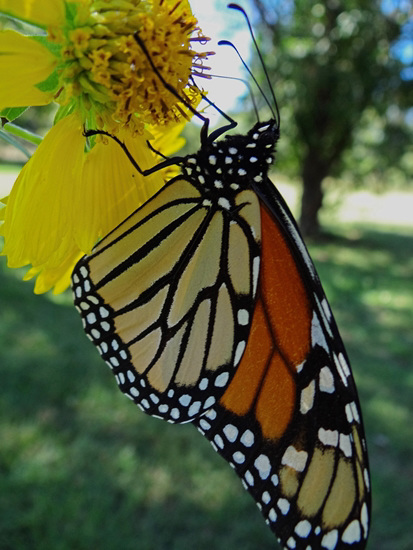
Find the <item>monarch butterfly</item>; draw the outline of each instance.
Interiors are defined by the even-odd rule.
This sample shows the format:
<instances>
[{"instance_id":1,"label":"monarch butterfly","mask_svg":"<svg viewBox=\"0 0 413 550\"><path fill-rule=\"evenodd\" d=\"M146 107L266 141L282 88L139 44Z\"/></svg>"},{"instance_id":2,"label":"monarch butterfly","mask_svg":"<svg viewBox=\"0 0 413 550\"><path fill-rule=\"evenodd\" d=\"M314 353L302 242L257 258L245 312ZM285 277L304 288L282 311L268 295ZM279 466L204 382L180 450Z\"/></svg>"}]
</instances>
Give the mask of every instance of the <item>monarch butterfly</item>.
<instances>
[{"instance_id":1,"label":"monarch butterfly","mask_svg":"<svg viewBox=\"0 0 413 550\"><path fill-rule=\"evenodd\" d=\"M72 276L74 299L86 332L115 375L120 389L146 413L174 423L192 422L234 469L285 549L364 549L368 538L371 502L367 452L359 403L346 352L319 279L293 217L284 201L266 174L273 161L280 126L277 106L275 115L266 122L257 122L247 134L218 137L236 124L228 117L229 124L208 135L208 119L204 118L199 152L185 157L163 161L158 167L179 162L182 171L96 245L93 251L78 262ZM167 86L165 81L146 54L157 76ZM229 4L246 15L241 7Z\"/></svg>"}]
</instances>

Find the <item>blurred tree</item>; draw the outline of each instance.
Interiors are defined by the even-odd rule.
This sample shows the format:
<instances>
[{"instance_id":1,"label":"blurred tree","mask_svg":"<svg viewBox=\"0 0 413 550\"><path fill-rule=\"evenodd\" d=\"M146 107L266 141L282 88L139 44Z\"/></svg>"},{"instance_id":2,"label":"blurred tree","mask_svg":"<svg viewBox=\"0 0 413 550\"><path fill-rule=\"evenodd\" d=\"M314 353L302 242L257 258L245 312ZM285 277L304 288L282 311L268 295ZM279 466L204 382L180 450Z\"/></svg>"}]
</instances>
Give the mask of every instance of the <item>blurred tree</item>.
<instances>
[{"instance_id":1,"label":"blurred tree","mask_svg":"<svg viewBox=\"0 0 413 550\"><path fill-rule=\"evenodd\" d=\"M326 176L340 174L344 166L344 153L350 151L361 124L365 123L368 110L383 121L382 136L396 139L400 156L408 142L408 131L395 128L394 118L387 116L392 107L403 111L409 104L408 80L402 78L402 71L407 69L401 59L393 56L392 47L404 34L409 8L406 2L386 2L391 9L383 10L384 3L380 0L331 0L321 3L309 2L305 0L253 0L261 18L264 32L268 31L274 48L264 58L275 85L277 96L283 112L282 130L287 129L287 140L290 146L290 154L299 168L303 184L300 225L305 236L318 234L319 228L318 214L323 198L322 182ZM391 164L396 147L381 147L382 160ZM356 153L352 159L360 158Z\"/></svg>"}]
</instances>

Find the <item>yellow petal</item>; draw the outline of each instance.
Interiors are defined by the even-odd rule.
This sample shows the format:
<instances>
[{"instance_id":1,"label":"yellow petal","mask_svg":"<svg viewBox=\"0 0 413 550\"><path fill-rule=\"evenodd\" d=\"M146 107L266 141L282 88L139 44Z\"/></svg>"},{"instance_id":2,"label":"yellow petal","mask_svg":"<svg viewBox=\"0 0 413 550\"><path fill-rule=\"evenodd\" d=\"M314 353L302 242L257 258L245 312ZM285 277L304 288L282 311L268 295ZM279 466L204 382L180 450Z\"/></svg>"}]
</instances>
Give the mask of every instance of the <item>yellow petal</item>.
<instances>
[{"instance_id":1,"label":"yellow petal","mask_svg":"<svg viewBox=\"0 0 413 550\"><path fill-rule=\"evenodd\" d=\"M113 139L108 139L107 143L98 143L87 155L83 171L83 200L74 214L77 220L75 235L80 248L88 252L98 238L104 236L155 193L164 183L163 175L159 172L145 178L136 170L119 145ZM117 136L125 143L133 157L143 169L149 168L156 164L156 160L146 144L146 136L132 137L128 130L121 130Z\"/></svg>"},{"instance_id":2,"label":"yellow petal","mask_svg":"<svg viewBox=\"0 0 413 550\"><path fill-rule=\"evenodd\" d=\"M81 120L75 113L62 120L50 130L36 152L23 169L13 187L5 209L4 223L1 229L6 241L2 255L8 255L8 267L18 267L29 264L33 265L24 278L37 277L35 292L44 292L53 286L56 293L68 287L70 274L78 258L85 252L89 252L98 239L105 235L158 190L164 183L163 174L159 171L145 178L138 173L118 144L109 138L107 144L98 142L91 152L85 154ZM125 142L131 154L143 169L153 166L157 160L147 146L147 135L134 137L125 129L118 133L120 139Z\"/></svg>"},{"instance_id":3,"label":"yellow petal","mask_svg":"<svg viewBox=\"0 0 413 550\"><path fill-rule=\"evenodd\" d=\"M0 11L7 14L42 27L55 26L59 26L63 24L65 16L65 8L63 0L0 0Z\"/></svg>"},{"instance_id":4,"label":"yellow petal","mask_svg":"<svg viewBox=\"0 0 413 550\"><path fill-rule=\"evenodd\" d=\"M24 167L12 188L6 209L3 231L5 244L2 254L8 256L8 265L13 268L28 264L38 267L53 259L53 268L66 259L62 244L69 245L71 239L69 222L71 218L73 196L81 179L84 144L81 120L75 115L70 115L59 122L50 130L32 157Z\"/></svg>"},{"instance_id":5,"label":"yellow petal","mask_svg":"<svg viewBox=\"0 0 413 550\"><path fill-rule=\"evenodd\" d=\"M15 107L37 105L45 105L51 101L54 93L41 91L35 86L50 75L56 66L58 60L50 51L37 41L30 37L22 35L12 30L0 31L0 74L3 75L0 87L0 109L7 107Z\"/></svg>"},{"instance_id":6,"label":"yellow petal","mask_svg":"<svg viewBox=\"0 0 413 550\"><path fill-rule=\"evenodd\" d=\"M49 267L46 262L44 266L29 269L23 279L28 280L37 276L34 290L36 294L44 293L53 288L53 294L59 294L68 288L70 284L70 279L74 266L83 255L75 246L72 251L67 251L67 257L65 261L56 268Z\"/></svg>"}]
</instances>

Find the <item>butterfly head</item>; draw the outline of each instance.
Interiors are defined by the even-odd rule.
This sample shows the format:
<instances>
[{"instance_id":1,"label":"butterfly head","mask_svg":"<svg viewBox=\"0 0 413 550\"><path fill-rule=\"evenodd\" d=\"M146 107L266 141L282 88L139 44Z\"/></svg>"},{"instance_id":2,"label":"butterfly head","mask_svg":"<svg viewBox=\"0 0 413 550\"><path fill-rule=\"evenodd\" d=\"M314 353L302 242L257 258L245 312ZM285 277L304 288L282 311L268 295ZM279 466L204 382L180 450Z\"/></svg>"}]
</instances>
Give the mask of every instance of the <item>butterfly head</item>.
<instances>
[{"instance_id":1,"label":"butterfly head","mask_svg":"<svg viewBox=\"0 0 413 550\"><path fill-rule=\"evenodd\" d=\"M223 139L206 143L201 148L196 154L186 157L183 163L183 173L196 184L205 185L209 188L219 187L225 190L237 192L241 188L248 188L255 183L259 183L266 177L268 170L274 159L275 146L279 136L279 128L276 120L272 119L265 122L256 123L247 134L229 135Z\"/></svg>"}]
</instances>

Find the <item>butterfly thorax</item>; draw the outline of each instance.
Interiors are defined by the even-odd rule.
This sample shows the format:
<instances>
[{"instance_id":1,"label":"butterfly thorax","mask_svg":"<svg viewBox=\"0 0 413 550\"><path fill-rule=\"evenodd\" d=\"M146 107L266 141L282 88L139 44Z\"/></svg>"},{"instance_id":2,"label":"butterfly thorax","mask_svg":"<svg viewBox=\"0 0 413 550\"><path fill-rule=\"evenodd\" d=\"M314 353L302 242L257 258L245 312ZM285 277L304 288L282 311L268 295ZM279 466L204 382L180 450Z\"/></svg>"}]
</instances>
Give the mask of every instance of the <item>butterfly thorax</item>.
<instances>
[{"instance_id":1,"label":"butterfly thorax","mask_svg":"<svg viewBox=\"0 0 413 550\"><path fill-rule=\"evenodd\" d=\"M226 196L230 198L238 193L243 189L248 189L255 183L260 183L266 177L268 170L274 159L275 146L279 136L279 129L275 120L265 121L254 125L248 133L243 135L228 135L224 139L204 144L198 152L185 158L182 169L183 174L197 187L201 188L204 196L210 194L217 197L217 190L220 196Z\"/></svg>"}]
</instances>

